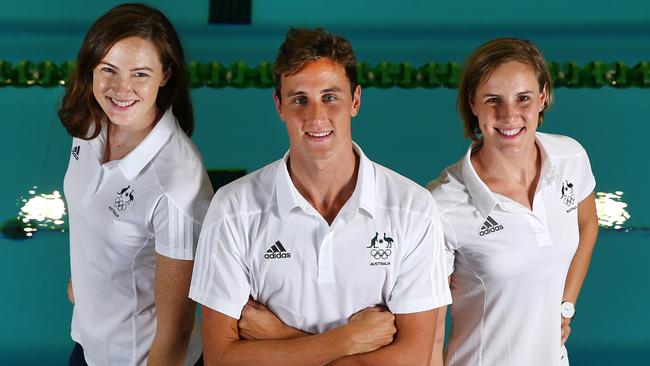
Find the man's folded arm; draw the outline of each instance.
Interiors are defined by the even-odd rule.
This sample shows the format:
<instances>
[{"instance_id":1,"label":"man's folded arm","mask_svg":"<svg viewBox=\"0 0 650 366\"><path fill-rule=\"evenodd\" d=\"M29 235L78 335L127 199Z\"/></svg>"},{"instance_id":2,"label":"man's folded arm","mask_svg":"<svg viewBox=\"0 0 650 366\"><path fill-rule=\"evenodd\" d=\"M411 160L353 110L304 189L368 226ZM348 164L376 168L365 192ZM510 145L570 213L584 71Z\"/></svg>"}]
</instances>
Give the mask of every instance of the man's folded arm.
<instances>
[{"instance_id":1,"label":"man's folded arm","mask_svg":"<svg viewBox=\"0 0 650 366\"><path fill-rule=\"evenodd\" d=\"M375 310L366 310L353 317L348 324L323 333L290 339L270 340L244 340L240 339L238 327L238 320L202 305L204 358L206 366L221 365L257 365L261 364L270 365L324 365L345 356L374 350L391 342L395 333L394 318L391 313Z\"/></svg>"},{"instance_id":2,"label":"man's folded arm","mask_svg":"<svg viewBox=\"0 0 650 366\"><path fill-rule=\"evenodd\" d=\"M380 366L385 365L395 366L404 365L415 366L424 365L429 366L431 359L435 336L436 324L438 309L408 314L395 314L395 320L397 331L394 341L388 345L371 352L343 357L329 364L335 366L357 365L358 366L367 365Z\"/></svg>"}]
</instances>

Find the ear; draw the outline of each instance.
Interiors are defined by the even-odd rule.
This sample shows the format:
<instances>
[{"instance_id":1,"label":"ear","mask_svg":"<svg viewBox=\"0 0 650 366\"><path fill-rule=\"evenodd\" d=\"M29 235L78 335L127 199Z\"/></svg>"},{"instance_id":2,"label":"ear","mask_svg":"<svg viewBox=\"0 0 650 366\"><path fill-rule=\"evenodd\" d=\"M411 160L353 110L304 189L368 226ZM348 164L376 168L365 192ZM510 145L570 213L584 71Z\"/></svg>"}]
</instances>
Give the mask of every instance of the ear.
<instances>
[{"instance_id":1,"label":"ear","mask_svg":"<svg viewBox=\"0 0 650 366\"><path fill-rule=\"evenodd\" d=\"M543 111L546 106L547 94L546 85L546 83L542 89L542 91L540 97L541 106L540 107L540 112Z\"/></svg>"},{"instance_id":2,"label":"ear","mask_svg":"<svg viewBox=\"0 0 650 366\"><path fill-rule=\"evenodd\" d=\"M285 117L283 112L282 110L282 106L280 98L278 97L276 92L274 90L273 95L273 97L276 111L278 114L279 118L283 121L285 121Z\"/></svg>"},{"instance_id":3,"label":"ear","mask_svg":"<svg viewBox=\"0 0 650 366\"><path fill-rule=\"evenodd\" d=\"M359 113L361 102L361 89L360 85L357 85L353 94L353 102L351 112L351 116L354 117Z\"/></svg>"},{"instance_id":4,"label":"ear","mask_svg":"<svg viewBox=\"0 0 650 366\"><path fill-rule=\"evenodd\" d=\"M167 83L171 77L172 73L171 69L169 68L168 68L164 71L163 75L163 79L162 79L160 84L159 87L164 87Z\"/></svg>"}]
</instances>

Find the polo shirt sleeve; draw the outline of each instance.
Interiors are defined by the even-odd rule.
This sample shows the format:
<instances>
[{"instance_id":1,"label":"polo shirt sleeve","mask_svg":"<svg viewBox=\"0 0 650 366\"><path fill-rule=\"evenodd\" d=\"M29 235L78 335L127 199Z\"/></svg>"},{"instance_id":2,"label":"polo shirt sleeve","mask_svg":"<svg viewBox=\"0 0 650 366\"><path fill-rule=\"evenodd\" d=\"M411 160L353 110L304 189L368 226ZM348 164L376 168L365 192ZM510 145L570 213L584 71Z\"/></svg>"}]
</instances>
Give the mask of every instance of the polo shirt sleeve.
<instances>
[{"instance_id":1,"label":"polo shirt sleeve","mask_svg":"<svg viewBox=\"0 0 650 366\"><path fill-rule=\"evenodd\" d=\"M165 194L159 200L154 209L152 218L155 241L155 250L157 253L170 258L182 260L190 260L194 259L196 247L201 229L201 223L205 215L207 204L200 201L198 197L193 204L193 215L187 213L183 210L169 197Z\"/></svg>"},{"instance_id":2,"label":"polo shirt sleeve","mask_svg":"<svg viewBox=\"0 0 650 366\"><path fill-rule=\"evenodd\" d=\"M592 171L589 158L585 150L583 148L580 157L580 168L582 173L580 186L582 189L577 193L578 202L580 202L584 199L590 194L594 191L596 182Z\"/></svg>"},{"instance_id":3,"label":"polo shirt sleeve","mask_svg":"<svg viewBox=\"0 0 650 366\"><path fill-rule=\"evenodd\" d=\"M250 295L251 291L249 272L237 245L237 237L230 221L223 217L214 224L204 226L200 236L193 272L189 295L190 298L203 305L238 320L241 316L241 312Z\"/></svg>"},{"instance_id":4,"label":"polo shirt sleeve","mask_svg":"<svg viewBox=\"0 0 650 366\"><path fill-rule=\"evenodd\" d=\"M409 235L412 239L409 253L404 254L396 280L395 285L390 295L387 305L391 312L398 314L412 313L434 309L451 303L451 297L447 277L447 273L443 251L444 241L437 210L431 196L432 210L418 227L413 227L411 231L414 235Z\"/></svg>"},{"instance_id":5,"label":"polo shirt sleeve","mask_svg":"<svg viewBox=\"0 0 650 366\"><path fill-rule=\"evenodd\" d=\"M454 263L455 261L455 255L457 247L457 241L455 236L455 232L452 225L443 217L441 219L442 228L444 233L444 248L443 253L445 259L446 271L447 276L451 276L455 269Z\"/></svg>"}]
</instances>

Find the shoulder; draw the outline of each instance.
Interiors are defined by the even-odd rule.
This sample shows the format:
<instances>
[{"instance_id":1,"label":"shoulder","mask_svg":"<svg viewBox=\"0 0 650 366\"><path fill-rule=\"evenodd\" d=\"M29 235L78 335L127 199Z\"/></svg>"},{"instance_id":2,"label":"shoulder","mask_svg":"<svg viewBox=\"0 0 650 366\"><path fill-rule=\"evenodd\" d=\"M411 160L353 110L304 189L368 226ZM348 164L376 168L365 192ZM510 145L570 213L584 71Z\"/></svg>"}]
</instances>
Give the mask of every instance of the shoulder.
<instances>
[{"instance_id":1,"label":"shoulder","mask_svg":"<svg viewBox=\"0 0 650 366\"><path fill-rule=\"evenodd\" d=\"M585 149L579 142L572 138L564 135L541 133L537 132L537 138L543 148L550 157L562 159L563 158L570 158L585 155L586 153Z\"/></svg>"},{"instance_id":2,"label":"shoulder","mask_svg":"<svg viewBox=\"0 0 650 366\"><path fill-rule=\"evenodd\" d=\"M459 205L459 204L468 200L469 194L462 175L462 168L463 158L454 164L446 168L440 173L439 177L433 180L427 184L427 188L430 192L437 204L439 208L441 215Z\"/></svg>"},{"instance_id":3,"label":"shoulder","mask_svg":"<svg viewBox=\"0 0 650 366\"><path fill-rule=\"evenodd\" d=\"M373 162L373 166L375 171L375 186L376 201L378 205L388 209L396 209L413 213L430 214L437 211L436 205L428 191L424 187L392 170Z\"/></svg>"},{"instance_id":4,"label":"shoulder","mask_svg":"<svg viewBox=\"0 0 650 366\"><path fill-rule=\"evenodd\" d=\"M210 205L205 221L204 225L208 225L216 222L223 218L236 216L268 210L273 204L276 170L283 160L278 160L238 179L220 188L215 194Z\"/></svg>"},{"instance_id":5,"label":"shoulder","mask_svg":"<svg viewBox=\"0 0 650 366\"><path fill-rule=\"evenodd\" d=\"M182 132L175 131L158 153L154 161L154 169L164 194L176 204L183 211L190 210L192 205L198 202L207 205L213 195L213 191L200 153L192 141Z\"/></svg>"}]
</instances>

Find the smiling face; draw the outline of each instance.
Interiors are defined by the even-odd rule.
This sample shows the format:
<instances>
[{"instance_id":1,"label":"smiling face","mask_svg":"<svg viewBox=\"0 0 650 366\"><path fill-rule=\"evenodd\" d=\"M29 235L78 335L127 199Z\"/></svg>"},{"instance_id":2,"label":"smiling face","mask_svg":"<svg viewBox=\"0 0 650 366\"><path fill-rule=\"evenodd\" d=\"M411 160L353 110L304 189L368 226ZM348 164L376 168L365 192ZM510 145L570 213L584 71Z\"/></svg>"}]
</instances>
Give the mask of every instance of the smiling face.
<instances>
[{"instance_id":1,"label":"smiling face","mask_svg":"<svg viewBox=\"0 0 650 366\"><path fill-rule=\"evenodd\" d=\"M524 152L534 148L535 132L539 124L539 112L543 109L546 99L546 94L545 90L540 91L540 86L532 66L516 61L510 61L500 65L490 74L488 78L480 83L470 104L473 113L477 116L481 132L483 136L483 148L496 149L504 153L511 152Z\"/></svg>"},{"instance_id":2,"label":"smiling face","mask_svg":"<svg viewBox=\"0 0 650 366\"><path fill-rule=\"evenodd\" d=\"M107 116L110 122L124 128L142 129L155 121L158 112L156 102L159 88L165 85L170 75L164 71L160 61L158 49L151 41L138 37L129 37L116 42L93 71L93 95Z\"/></svg>"},{"instance_id":3,"label":"smiling face","mask_svg":"<svg viewBox=\"0 0 650 366\"><path fill-rule=\"evenodd\" d=\"M360 103L360 86L356 88L353 96L351 92L349 81L343 67L326 58L322 58L307 64L299 71L292 75L283 75L281 82L281 99L274 95L276 109L281 119L285 123L289 136L292 157L309 161L342 157L348 152L352 157L351 119L358 114Z\"/></svg>"}]
</instances>

